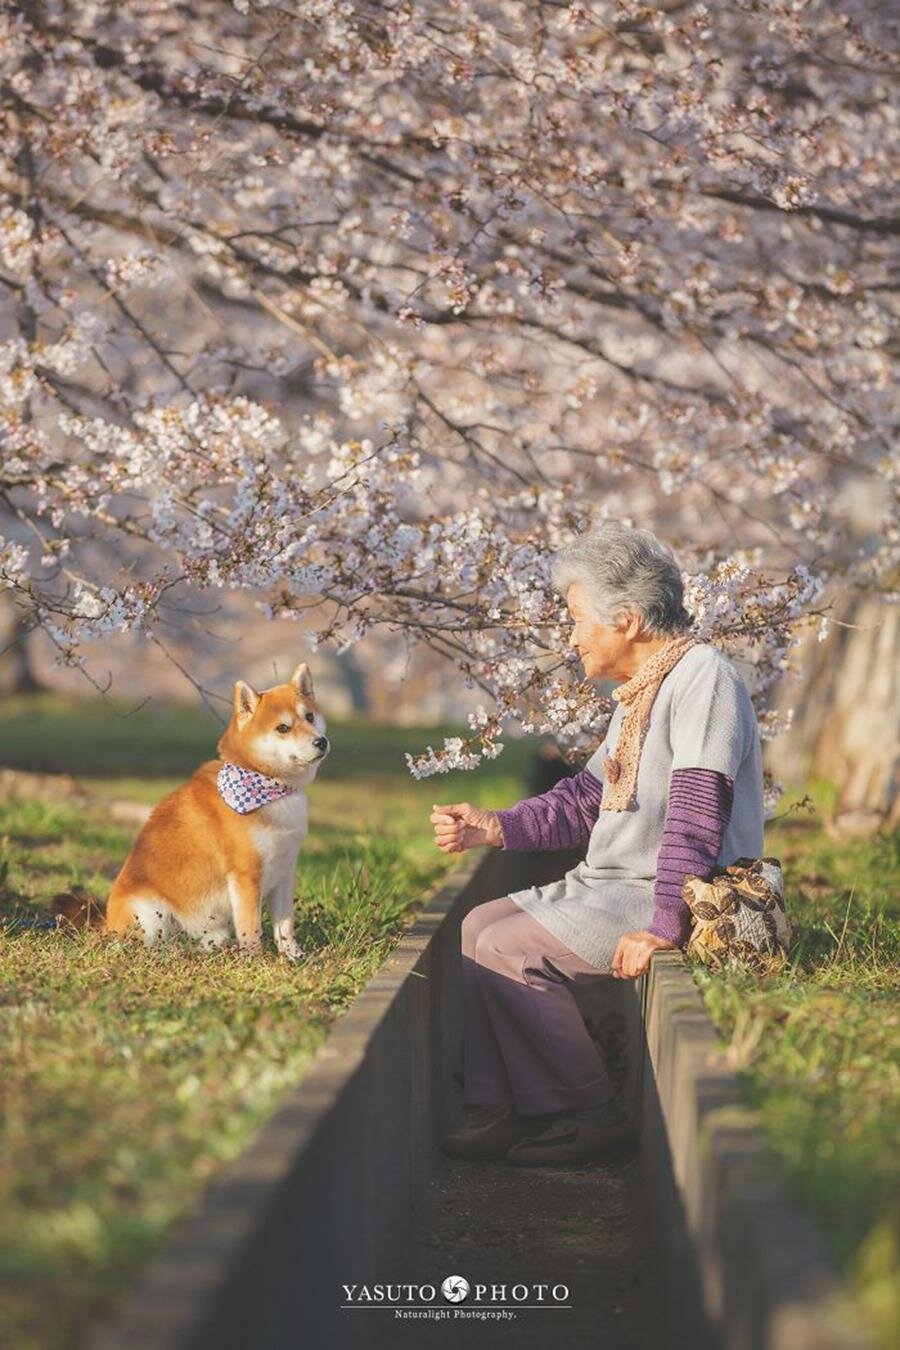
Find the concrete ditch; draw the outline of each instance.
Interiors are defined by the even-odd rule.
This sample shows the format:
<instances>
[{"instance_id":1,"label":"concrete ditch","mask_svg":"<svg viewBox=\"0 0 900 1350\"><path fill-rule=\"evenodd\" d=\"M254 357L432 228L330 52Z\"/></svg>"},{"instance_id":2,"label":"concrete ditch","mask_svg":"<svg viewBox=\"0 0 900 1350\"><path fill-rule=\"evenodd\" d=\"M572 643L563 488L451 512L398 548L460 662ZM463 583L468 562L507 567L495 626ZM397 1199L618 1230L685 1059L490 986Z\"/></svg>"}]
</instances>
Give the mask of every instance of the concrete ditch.
<instances>
[{"instance_id":1,"label":"concrete ditch","mask_svg":"<svg viewBox=\"0 0 900 1350\"><path fill-rule=\"evenodd\" d=\"M211 1186L198 1211L177 1225L118 1312L89 1340L89 1350L374 1350L434 1341L476 1349L513 1334L521 1350L552 1340L562 1350L835 1350L868 1350L868 1340L851 1329L839 1330L830 1306L837 1287L813 1226L786 1194L772 1159L742 1107L740 1091L686 965L678 953L655 955L649 974L636 981L604 981L577 991L579 1006L643 1139L640 1157L618 1165L536 1169L452 1162L439 1153L435 1140L456 1117L460 1060L459 923L474 904L563 874L575 856L491 853L466 856L431 898L392 954L333 1029L298 1086L247 1149ZM414 1285L403 1316L374 1292L374 1285ZM460 1306L445 1302L440 1282L461 1275L473 1288ZM477 1294L478 1284L506 1286L501 1301Z\"/></svg>"}]
</instances>

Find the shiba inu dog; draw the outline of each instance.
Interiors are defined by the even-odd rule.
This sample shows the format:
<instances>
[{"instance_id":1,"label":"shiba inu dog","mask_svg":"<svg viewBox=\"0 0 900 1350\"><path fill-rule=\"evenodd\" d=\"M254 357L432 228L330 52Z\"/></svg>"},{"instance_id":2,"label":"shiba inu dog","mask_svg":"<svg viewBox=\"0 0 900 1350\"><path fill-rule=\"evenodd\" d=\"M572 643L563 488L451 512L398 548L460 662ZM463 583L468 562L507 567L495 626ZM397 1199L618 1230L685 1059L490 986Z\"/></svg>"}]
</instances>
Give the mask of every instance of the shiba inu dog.
<instances>
[{"instance_id":1,"label":"shiba inu dog","mask_svg":"<svg viewBox=\"0 0 900 1350\"><path fill-rule=\"evenodd\" d=\"M147 945L182 928L210 950L235 938L243 951L261 952L261 905L268 903L278 952L292 960L304 956L294 937L294 877L299 850L308 832L307 788L330 750L325 720L316 701L308 664L300 663L286 683L258 692L241 679L234 684L232 720L216 745L220 757L201 764L190 780L159 802L141 830L112 887L105 910L85 919L118 935L138 924ZM56 912L76 922L85 920L82 901L57 896Z\"/></svg>"}]
</instances>

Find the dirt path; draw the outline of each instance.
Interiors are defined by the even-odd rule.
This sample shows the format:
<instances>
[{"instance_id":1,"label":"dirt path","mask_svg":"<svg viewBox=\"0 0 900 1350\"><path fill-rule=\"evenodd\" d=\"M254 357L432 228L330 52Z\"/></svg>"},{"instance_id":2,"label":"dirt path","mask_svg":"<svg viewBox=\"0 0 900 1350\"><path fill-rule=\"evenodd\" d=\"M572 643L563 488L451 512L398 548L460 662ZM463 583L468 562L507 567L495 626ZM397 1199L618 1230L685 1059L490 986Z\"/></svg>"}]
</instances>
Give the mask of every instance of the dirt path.
<instances>
[{"instance_id":1,"label":"dirt path","mask_svg":"<svg viewBox=\"0 0 900 1350\"><path fill-rule=\"evenodd\" d=\"M434 1285L436 1296L430 1307L447 1317L403 1320L385 1307L349 1312L344 1316L377 1320L372 1343L376 1350L425 1344L495 1350L511 1336L517 1350L605 1350L665 1350L655 1313L658 1305L654 1275L643 1262L644 1242L639 1216L639 1158L620 1164L598 1164L567 1168L516 1168L503 1163L466 1163L443 1158L429 1184L418 1215L394 1259L390 1275L379 1272L379 1280ZM462 1303L450 1306L441 1296L440 1283L451 1274L464 1277L473 1289ZM465 1319L455 1313L477 1308L514 1314L505 1320ZM489 1301L491 1285L506 1285L506 1303ZM558 1301L552 1295L553 1285L568 1287L569 1297ZM532 1292L534 1285L546 1285L543 1308ZM512 1286L528 1286L528 1298L513 1297ZM489 1287L481 1302L475 1301L475 1285Z\"/></svg>"}]
</instances>

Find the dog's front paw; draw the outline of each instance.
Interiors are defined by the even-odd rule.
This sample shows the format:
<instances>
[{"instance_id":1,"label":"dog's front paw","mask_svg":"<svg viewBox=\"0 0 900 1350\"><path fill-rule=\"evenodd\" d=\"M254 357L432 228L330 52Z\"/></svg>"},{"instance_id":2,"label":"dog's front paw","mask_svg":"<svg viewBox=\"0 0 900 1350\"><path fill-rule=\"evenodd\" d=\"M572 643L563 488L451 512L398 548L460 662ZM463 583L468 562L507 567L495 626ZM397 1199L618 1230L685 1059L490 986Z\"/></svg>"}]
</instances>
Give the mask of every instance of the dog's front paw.
<instances>
[{"instance_id":1,"label":"dog's front paw","mask_svg":"<svg viewBox=\"0 0 900 1350\"><path fill-rule=\"evenodd\" d=\"M299 946L296 942L283 943L279 947L279 954L288 960L293 961L298 961L304 959L307 955L306 951Z\"/></svg>"},{"instance_id":2,"label":"dog's front paw","mask_svg":"<svg viewBox=\"0 0 900 1350\"><path fill-rule=\"evenodd\" d=\"M254 957L260 957L263 953L263 946L261 941L243 941L238 944L237 949L240 956L249 958Z\"/></svg>"}]
</instances>

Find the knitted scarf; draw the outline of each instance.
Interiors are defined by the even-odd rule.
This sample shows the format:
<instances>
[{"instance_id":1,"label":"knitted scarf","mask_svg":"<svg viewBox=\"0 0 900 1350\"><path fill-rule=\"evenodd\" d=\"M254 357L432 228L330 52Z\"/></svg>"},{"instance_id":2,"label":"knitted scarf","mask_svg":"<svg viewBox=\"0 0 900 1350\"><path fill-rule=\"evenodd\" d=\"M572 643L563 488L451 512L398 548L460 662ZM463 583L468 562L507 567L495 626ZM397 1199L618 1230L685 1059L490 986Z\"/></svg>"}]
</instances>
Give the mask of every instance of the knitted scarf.
<instances>
[{"instance_id":1,"label":"knitted scarf","mask_svg":"<svg viewBox=\"0 0 900 1350\"><path fill-rule=\"evenodd\" d=\"M613 758L607 755L604 761L605 781L600 810L625 811L633 804L642 745L649 722L653 704L663 679L687 651L699 643L700 639L690 634L676 636L645 661L628 681L613 690L611 696L629 707L621 723Z\"/></svg>"}]
</instances>

